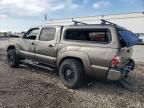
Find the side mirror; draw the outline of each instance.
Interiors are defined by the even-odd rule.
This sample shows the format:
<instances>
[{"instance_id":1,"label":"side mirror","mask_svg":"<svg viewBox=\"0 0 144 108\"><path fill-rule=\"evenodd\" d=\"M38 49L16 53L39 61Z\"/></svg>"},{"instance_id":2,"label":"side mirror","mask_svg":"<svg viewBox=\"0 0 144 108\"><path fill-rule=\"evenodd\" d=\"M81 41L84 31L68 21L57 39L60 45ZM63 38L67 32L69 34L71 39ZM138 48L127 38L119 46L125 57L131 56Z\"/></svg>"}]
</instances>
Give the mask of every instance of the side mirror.
<instances>
[{"instance_id":1,"label":"side mirror","mask_svg":"<svg viewBox=\"0 0 144 108\"><path fill-rule=\"evenodd\" d=\"M26 34L26 32L21 32L21 37L24 38Z\"/></svg>"}]
</instances>

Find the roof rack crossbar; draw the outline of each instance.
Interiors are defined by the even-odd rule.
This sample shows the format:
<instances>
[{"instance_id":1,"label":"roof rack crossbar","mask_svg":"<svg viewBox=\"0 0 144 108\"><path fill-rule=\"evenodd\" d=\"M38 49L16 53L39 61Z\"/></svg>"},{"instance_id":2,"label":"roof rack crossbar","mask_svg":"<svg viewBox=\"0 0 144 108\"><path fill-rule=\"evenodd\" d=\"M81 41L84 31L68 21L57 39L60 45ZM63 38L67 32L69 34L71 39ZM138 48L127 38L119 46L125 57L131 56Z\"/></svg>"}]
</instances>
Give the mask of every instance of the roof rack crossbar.
<instances>
[{"instance_id":1,"label":"roof rack crossbar","mask_svg":"<svg viewBox=\"0 0 144 108\"><path fill-rule=\"evenodd\" d=\"M74 25L83 24L83 25L87 25L89 24L78 21L72 19L72 22L74 22Z\"/></svg>"},{"instance_id":2,"label":"roof rack crossbar","mask_svg":"<svg viewBox=\"0 0 144 108\"><path fill-rule=\"evenodd\" d=\"M111 22L103 19L100 20L102 21L101 24L105 24L108 23L114 25L118 25L116 24Z\"/></svg>"}]
</instances>

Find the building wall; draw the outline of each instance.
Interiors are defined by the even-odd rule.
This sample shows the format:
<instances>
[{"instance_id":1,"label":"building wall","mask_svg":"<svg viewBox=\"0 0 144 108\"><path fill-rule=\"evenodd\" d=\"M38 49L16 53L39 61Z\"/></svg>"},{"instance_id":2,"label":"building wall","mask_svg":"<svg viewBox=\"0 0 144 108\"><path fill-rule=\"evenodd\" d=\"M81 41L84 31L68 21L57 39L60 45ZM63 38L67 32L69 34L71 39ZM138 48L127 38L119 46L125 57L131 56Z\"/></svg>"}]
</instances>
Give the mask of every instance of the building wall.
<instances>
[{"instance_id":1,"label":"building wall","mask_svg":"<svg viewBox=\"0 0 144 108\"><path fill-rule=\"evenodd\" d=\"M85 17L80 17L70 18L60 19L56 19L48 20L46 23L49 25L71 25L73 24L72 19L83 22L90 24L98 24L100 23L100 19L105 19L109 21L113 22L120 25L121 26L122 26L136 33L144 33L144 12L137 12L133 13L128 13L122 14L106 15L95 16Z\"/></svg>"}]
</instances>

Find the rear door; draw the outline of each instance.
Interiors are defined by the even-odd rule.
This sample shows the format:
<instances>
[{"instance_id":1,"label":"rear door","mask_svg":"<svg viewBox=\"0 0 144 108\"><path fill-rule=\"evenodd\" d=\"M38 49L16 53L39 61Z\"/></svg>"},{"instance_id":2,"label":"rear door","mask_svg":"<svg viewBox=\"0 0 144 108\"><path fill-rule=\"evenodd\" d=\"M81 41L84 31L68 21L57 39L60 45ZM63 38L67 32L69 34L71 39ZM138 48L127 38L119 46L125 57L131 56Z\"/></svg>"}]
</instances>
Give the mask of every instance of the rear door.
<instances>
[{"instance_id":1,"label":"rear door","mask_svg":"<svg viewBox=\"0 0 144 108\"><path fill-rule=\"evenodd\" d=\"M36 54L35 53L36 57L36 60L42 63L50 65L55 65L56 57L56 48L57 50L56 43L56 30L57 32L56 28L44 27L43 29L42 27L39 37L35 42L36 50L35 48Z\"/></svg>"}]
</instances>

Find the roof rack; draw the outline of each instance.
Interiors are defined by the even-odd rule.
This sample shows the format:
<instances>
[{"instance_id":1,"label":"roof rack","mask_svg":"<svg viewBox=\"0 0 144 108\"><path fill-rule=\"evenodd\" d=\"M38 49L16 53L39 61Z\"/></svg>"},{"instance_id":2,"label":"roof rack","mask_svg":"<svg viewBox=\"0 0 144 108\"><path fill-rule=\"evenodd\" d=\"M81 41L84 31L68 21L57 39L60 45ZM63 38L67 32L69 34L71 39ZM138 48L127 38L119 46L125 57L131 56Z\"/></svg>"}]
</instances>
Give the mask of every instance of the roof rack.
<instances>
[{"instance_id":1,"label":"roof rack","mask_svg":"<svg viewBox=\"0 0 144 108\"><path fill-rule=\"evenodd\" d=\"M89 24L78 21L72 19L72 22L74 22L74 25L83 24L83 25L87 25Z\"/></svg>"},{"instance_id":2,"label":"roof rack","mask_svg":"<svg viewBox=\"0 0 144 108\"><path fill-rule=\"evenodd\" d=\"M123 27L109 21L102 19L100 20L102 21L101 24L106 24L107 23L113 25L118 29L120 29L127 30L127 29Z\"/></svg>"},{"instance_id":3,"label":"roof rack","mask_svg":"<svg viewBox=\"0 0 144 108\"><path fill-rule=\"evenodd\" d=\"M102 21L101 24L106 24L107 23L113 25L118 25L116 24L111 22L103 19L100 20Z\"/></svg>"},{"instance_id":4,"label":"roof rack","mask_svg":"<svg viewBox=\"0 0 144 108\"><path fill-rule=\"evenodd\" d=\"M116 26L118 25L116 24L111 22L103 19L99 20L101 21L101 24L110 24ZM84 23L79 21L73 20L73 19L72 17L72 22L74 22L74 25L82 24L85 25L92 25L90 24Z\"/></svg>"}]
</instances>

